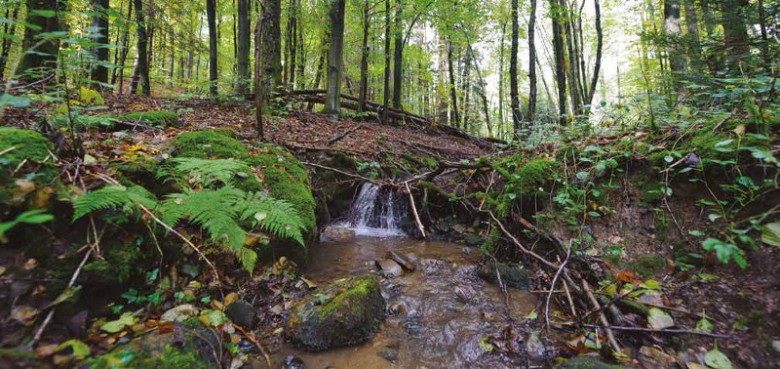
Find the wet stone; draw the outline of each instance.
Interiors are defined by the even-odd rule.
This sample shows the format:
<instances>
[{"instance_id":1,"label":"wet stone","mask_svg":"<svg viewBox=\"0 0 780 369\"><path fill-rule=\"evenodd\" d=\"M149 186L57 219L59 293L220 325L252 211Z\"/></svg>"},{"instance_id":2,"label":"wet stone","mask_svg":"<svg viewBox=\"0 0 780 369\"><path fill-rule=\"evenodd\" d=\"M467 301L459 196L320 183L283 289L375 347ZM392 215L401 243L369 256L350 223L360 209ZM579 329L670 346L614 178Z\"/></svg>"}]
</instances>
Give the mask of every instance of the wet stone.
<instances>
[{"instance_id":1,"label":"wet stone","mask_svg":"<svg viewBox=\"0 0 780 369\"><path fill-rule=\"evenodd\" d=\"M511 288L520 289L529 289L530 286L529 275L528 271L516 264L494 263L491 262L479 270L478 275L483 279L493 284L499 285L497 271L500 276L500 282Z\"/></svg>"},{"instance_id":2,"label":"wet stone","mask_svg":"<svg viewBox=\"0 0 780 369\"><path fill-rule=\"evenodd\" d=\"M481 237L475 234L469 233L465 234L464 234L463 238L465 242L468 246L476 247L481 245L485 243L485 240Z\"/></svg>"},{"instance_id":3,"label":"wet stone","mask_svg":"<svg viewBox=\"0 0 780 369\"><path fill-rule=\"evenodd\" d=\"M380 260L375 262L378 269L382 271L383 274L390 276L397 277L403 274L403 270L401 266L393 260L387 259L383 259L385 260Z\"/></svg>"},{"instance_id":4,"label":"wet stone","mask_svg":"<svg viewBox=\"0 0 780 369\"><path fill-rule=\"evenodd\" d=\"M245 328L251 328L254 326L255 316L255 311L253 306L247 302L239 300L228 305L225 311L228 318L234 323Z\"/></svg>"},{"instance_id":5,"label":"wet stone","mask_svg":"<svg viewBox=\"0 0 780 369\"><path fill-rule=\"evenodd\" d=\"M330 225L325 228L321 234L321 241L346 242L351 241L355 236L354 230L338 225Z\"/></svg>"},{"instance_id":6,"label":"wet stone","mask_svg":"<svg viewBox=\"0 0 780 369\"><path fill-rule=\"evenodd\" d=\"M306 369L306 366L303 360L295 356L291 355L287 355L284 359L282 368L285 369Z\"/></svg>"}]
</instances>

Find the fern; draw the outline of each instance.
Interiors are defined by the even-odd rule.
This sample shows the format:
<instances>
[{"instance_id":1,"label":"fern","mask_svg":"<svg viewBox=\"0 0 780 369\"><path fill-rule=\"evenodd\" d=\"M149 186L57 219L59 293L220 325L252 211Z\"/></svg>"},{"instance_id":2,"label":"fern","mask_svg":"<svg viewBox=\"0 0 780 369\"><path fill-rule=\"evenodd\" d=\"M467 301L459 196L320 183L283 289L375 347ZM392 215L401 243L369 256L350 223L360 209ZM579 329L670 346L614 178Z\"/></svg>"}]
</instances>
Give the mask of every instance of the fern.
<instances>
[{"instance_id":1,"label":"fern","mask_svg":"<svg viewBox=\"0 0 780 369\"><path fill-rule=\"evenodd\" d=\"M304 222L294 207L287 201L272 198L259 193L248 193L241 203L240 214L241 220L255 228L259 227L273 235L294 240L303 246L304 245L303 234L305 230Z\"/></svg>"},{"instance_id":2,"label":"fern","mask_svg":"<svg viewBox=\"0 0 780 369\"><path fill-rule=\"evenodd\" d=\"M174 165L170 170L175 177L184 178L190 183L195 183L206 187L218 184L226 185L230 183L233 178L240 173L248 174L252 173L250 167L247 163L238 160L220 159L178 158L172 159Z\"/></svg>"},{"instance_id":3,"label":"fern","mask_svg":"<svg viewBox=\"0 0 780 369\"><path fill-rule=\"evenodd\" d=\"M185 218L190 222L199 226L207 231L212 240L228 245L234 253L240 253L246 237L246 232L237 222L237 209L244 196L244 192L229 186L216 190L206 190L198 192L187 190L182 193L169 195L167 200L160 209L163 215L162 220L169 225L174 226Z\"/></svg>"},{"instance_id":4,"label":"fern","mask_svg":"<svg viewBox=\"0 0 780 369\"><path fill-rule=\"evenodd\" d=\"M101 210L110 209L118 209L125 213L129 213L135 210L138 204L150 209L156 208L158 204L153 194L140 186L135 186L109 185L100 189L88 193L75 200L73 204L74 208L74 212L73 219L74 221L90 213Z\"/></svg>"}]
</instances>

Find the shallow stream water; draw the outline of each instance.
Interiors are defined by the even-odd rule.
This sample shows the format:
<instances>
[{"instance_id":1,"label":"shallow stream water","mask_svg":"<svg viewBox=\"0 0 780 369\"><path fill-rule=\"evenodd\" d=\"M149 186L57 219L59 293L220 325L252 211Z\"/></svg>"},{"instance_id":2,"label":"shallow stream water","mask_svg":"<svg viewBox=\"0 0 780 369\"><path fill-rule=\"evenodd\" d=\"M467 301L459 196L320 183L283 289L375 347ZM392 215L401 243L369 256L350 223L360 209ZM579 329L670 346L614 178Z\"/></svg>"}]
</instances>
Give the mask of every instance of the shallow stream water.
<instances>
[{"instance_id":1,"label":"shallow stream water","mask_svg":"<svg viewBox=\"0 0 780 369\"><path fill-rule=\"evenodd\" d=\"M281 362L286 355L295 355L304 361L308 369L341 368L373 369L378 368L502 368L525 366L526 359L518 355L499 355L488 352L479 344L483 337L498 336L514 319L515 333L526 335L516 327L535 307L538 300L528 292L510 289L507 296L496 287L480 279L476 272L479 255L477 249L464 250L463 246L451 243L418 241L403 237L373 237L359 236L348 242L324 242L310 249L310 262L304 269L304 276L323 286L338 278L377 271L373 261L383 259L390 250L415 258L417 269L397 277L386 277L382 283L389 312L379 331L373 339L361 345L315 353L306 352L286 343L275 356L275 367L282 367Z\"/></svg>"}]
</instances>

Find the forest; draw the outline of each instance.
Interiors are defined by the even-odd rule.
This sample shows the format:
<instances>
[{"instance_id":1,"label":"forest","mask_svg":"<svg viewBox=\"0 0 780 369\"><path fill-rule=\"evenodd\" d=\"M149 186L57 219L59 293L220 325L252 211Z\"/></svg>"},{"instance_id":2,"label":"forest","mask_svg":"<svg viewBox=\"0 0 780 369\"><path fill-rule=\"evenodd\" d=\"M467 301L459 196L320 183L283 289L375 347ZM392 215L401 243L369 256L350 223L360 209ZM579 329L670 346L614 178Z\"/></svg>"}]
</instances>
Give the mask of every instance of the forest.
<instances>
[{"instance_id":1,"label":"forest","mask_svg":"<svg viewBox=\"0 0 780 369\"><path fill-rule=\"evenodd\" d=\"M780 81L780 0L0 0L0 368L309 368L652 368L715 369L780 367Z\"/></svg>"}]
</instances>

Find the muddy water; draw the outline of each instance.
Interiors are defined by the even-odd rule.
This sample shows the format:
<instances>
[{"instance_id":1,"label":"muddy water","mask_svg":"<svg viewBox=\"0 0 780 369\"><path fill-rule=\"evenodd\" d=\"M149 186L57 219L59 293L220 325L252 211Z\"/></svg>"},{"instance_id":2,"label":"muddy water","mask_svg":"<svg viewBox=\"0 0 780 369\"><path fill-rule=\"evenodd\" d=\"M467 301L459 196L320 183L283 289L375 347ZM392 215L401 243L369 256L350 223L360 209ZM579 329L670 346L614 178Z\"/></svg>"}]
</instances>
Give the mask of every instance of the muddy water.
<instances>
[{"instance_id":1,"label":"muddy water","mask_svg":"<svg viewBox=\"0 0 780 369\"><path fill-rule=\"evenodd\" d=\"M417 271L397 277L383 279L383 293L391 311L375 337L365 344L318 353L308 353L286 344L275 357L280 368L283 356L292 354L301 358L309 369L339 368L357 368L362 369L385 368L507 368L526 364L525 358L517 356L510 357L488 353L480 346L480 339L489 336L498 336L510 322L510 316L519 322L535 308L538 300L527 292L510 290L508 301L498 288L483 281L476 274L476 264L479 258L478 250L472 249L470 254L463 253L463 245L440 242L423 242L400 237L390 238L359 237L351 242L329 242L318 245L311 250L310 261L303 274L320 285L345 276L375 271L374 260L381 259L391 250L416 257Z\"/></svg>"}]
</instances>

